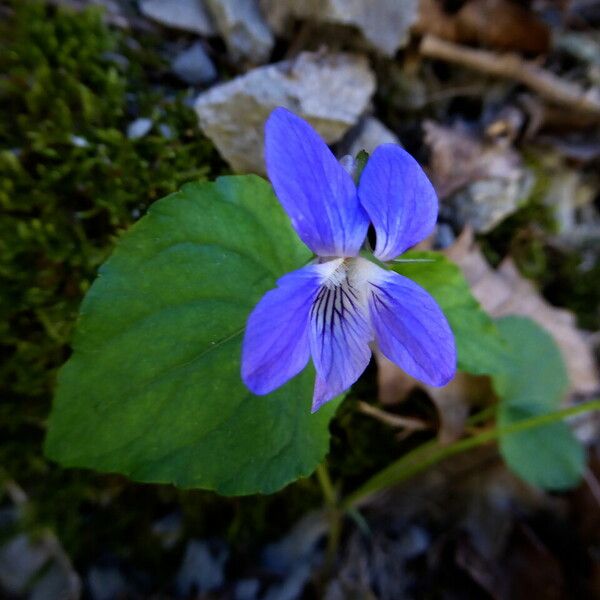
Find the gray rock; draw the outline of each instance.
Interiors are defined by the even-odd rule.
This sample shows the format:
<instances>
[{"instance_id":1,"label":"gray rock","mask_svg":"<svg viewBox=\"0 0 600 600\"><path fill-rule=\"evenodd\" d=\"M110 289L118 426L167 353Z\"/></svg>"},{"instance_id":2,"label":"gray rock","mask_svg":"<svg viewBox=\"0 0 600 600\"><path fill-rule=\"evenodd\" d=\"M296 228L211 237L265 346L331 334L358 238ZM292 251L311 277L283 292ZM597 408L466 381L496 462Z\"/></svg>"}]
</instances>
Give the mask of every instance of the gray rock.
<instances>
[{"instance_id":1,"label":"gray rock","mask_svg":"<svg viewBox=\"0 0 600 600\"><path fill-rule=\"evenodd\" d=\"M134 140L139 139L147 135L152 128L153 124L153 120L146 118L138 118L133 121L128 125L127 130L127 138Z\"/></svg>"},{"instance_id":2,"label":"gray rock","mask_svg":"<svg viewBox=\"0 0 600 600\"><path fill-rule=\"evenodd\" d=\"M84 137L76 135L71 135L71 141L73 145L80 148L84 148L89 146L89 144L88 140Z\"/></svg>"},{"instance_id":3,"label":"gray rock","mask_svg":"<svg viewBox=\"0 0 600 600\"><path fill-rule=\"evenodd\" d=\"M358 125L355 130L351 131L348 135L344 145L343 152L354 157L363 149L371 155L376 147L382 144L391 143L401 145L398 137L382 123L373 116L366 116Z\"/></svg>"},{"instance_id":4,"label":"gray rock","mask_svg":"<svg viewBox=\"0 0 600 600\"><path fill-rule=\"evenodd\" d=\"M215 34L215 29L211 19L202 0L140 0L139 5L140 11L146 16L163 25L182 30L209 36Z\"/></svg>"},{"instance_id":5,"label":"gray rock","mask_svg":"<svg viewBox=\"0 0 600 600\"><path fill-rule=\"evenodd\" d=\"M327 515L322 511L314 511L305 515L301 520L297 522L288 534L278 541L267 546L263 551L262 562L264 568L281 577L281 581L269 587L263 598L267 600L295 600L300 597L314 570L320 563L322 559L322 551L317 546L326 535L328 527Z\"/></svg>"},{"instance_id":6,"label":"gray rock","mask_svg":"<svg viewBox=\"0 0 600 600\"><path fill-rule=\"evenodd\" d=\"M115 598L125 598L129 590L125 579L119 570L114 567L92 567L89 572L87 578L87 587L92 600L111 600Z\"/></svg>"},{"instance_id":7,"label":"gray rock","mask_svg":"<svg viewBox=\"0 0 600 600\"><path fill-rule=\"evenodd\" d=\"M19 518L19 509L15 506L8 506L6 507L0 508L0 533L4 529L8 529L9 527L13 527L17 522Z\"/></svg>"},{"instance_id":8,"label":"gray rock","mask_svg":"<svg viewBox=\"0 0 600 600\"><path fill-rule=\"evenodd\" d=\"M79 578L72 569L67 568L56 561L49 569L45 571L39 580L37 580L29 596L29 600L79 600L81 593L81 584Z\"/></svg>"},{"instance_id":9,"label":"gray rock","mask_svg":"<svg viewBox=\"0 0 600 600\"><path fill-rule=\"evenodd\" d=\"M529 195L535 182L535 178L530 170L524 169L514 172L514 178L493 178L474 181L463 189L452 196L447 201L454 209L457 221L460 225L470 224L476 233L487 233L507 217L515 212L523 203Z\"/></svg>"},{"instance_id":10,"label":"gray rock","mask_svg":"<svg viewBox=\"0 0 600 600\"><path fill-rule=\"evenodd\" d=\"M26 534L19 534L0 548L0 589L10 594L20 594L24 592L29 582L34 576L52 558L46 544L33 542Z\"/></svg>"},{"instance_id":11,"label":"gray rock","mask_svg":"<svg viewBox=\"0 0 600 600\"><path fill-rule=\"evenodd\" d=\"M316 547L326 534L328 529L328 521L323 511L312 511L301 518L287 534L278 541L267 545L263 552L262 561L263 567L273 572L284 575L290 572L299 565L307 562L311 563L315 559Z\"/></svg>"},{"instance_id":12,"label":"gray rock","mask_svg":"<svg viewBox=\"0 0 600 600\"><path fill-rule=\"evenodd\" d=\"M264 19L255 0L205 0L208 8L214 20L216 27L226 43L229 55L235 61L246 60L254 64L258 64L268 61L274 42L273 34Z\"/></svg>"},{"instance_id":13,"label":"gray rock","mask_svg":"<svg viewBox=\"0 0 600 600\"><path fill-rule=\"evenodd\" d=\"M35 541L25 534L19 534L0 548L0 594L19 595L29 591L28 597L34 600L75 600L79 598L81 589L81 583L70 562L56 538L50 534L45 534Z\"/></svg>"},{"instance_id":14,"label":"gray rock","mask_svg":"<svg viewBox=\"0 0 600 600\"><path fill-rule=\"evenodd\" d=\"M183 532L183 520L181 514L178 512L174 512L169 514L153 523L151 530L154 535L160 539L162 547L166 549L172 549L181 539Z\"/></svg>"},{"instance_id":15,"label":"gray rock","mask_svg":"<svg viewBox=\"0 0 600 600\"><path fill-rule=\"evenodd\" d=\"M435 249L444 249L452 245L456 241L456 236L452 228L449 224L445 223L438 224L435 233Z\"/></svg>"},{"instance_id":16,"label":"gray rock","mask_svg":"<svg viewBox=\"0 0 600 600\"><path fill-rule=\"evenodd\" d=\"M173 72L183 81L191 85L207 84L212 82L216 79L217 75L216 69L212 61L205 51L202 43L198 41L188 48L179 53L174 59L171 65Z\"/></svg>"},{"instance_id":17,"label":"gray rock","mask_svg":"<svg viewBox=\"0 0 600 600\"><path fill-rule=\"evenodd\" d=\"M158 127L159 131L164 138L169 140L174 138L174 134L173 130L168 124L162 123L158 125Z\"/></svg>"},{"instance_id":18,"label":"gray rock","mask_svg":"<svg viewBox=\"0 0 600 600\"><path fill-rule=\"evenodd\" d=\"M193 593L202 594L220 588L224 582L224 570L228 555L227 549L223 546L212 547L206 542L199 540L191 540L187 546L184 559L176 578L176 586L179 593L183 596L188 597Z\"/></svg>"},{"instance_id":19,"label":"gray rock","mask_svg":"<svg viewBox=\"0 0 600 600\"><path fill-rule=\"evenodd\" d=\"M477 233L486 233L515 211L527 200L535 181L535 174L523 162L521 155L505 140L487 140L479 137L459 124L453 127L443 126L427 120L424 125L426 143L431 149L429 175L440 198L444 201L440 208L442 214L459 228L469 223Z\"/></svg>"},{"instance_id":20,"label":"gray rock","mask_svg":"<svg viewBox=\"0 0 600 600\"><path fill-rule=\"evenodd\" d=\"M346 25L358 28L365 39L376 49L384 55L393 56L396 51L407 44L411 27L418 17L419 0L261 0L261 7L269 22L277 33L284 34L291 19L308 19L318 22Z\"/></svg>"},{"instance_id":21,"label":"gray rock","mask_svg":"<svg viewBox=\"0 0 600 600\"><path fill-rule=\"evenodd\" d=\"M238 172L264 173L263 144L263 128L265 120L273 109L279 106L286 107L311 123L328 143L337 142L358 119L367 106L375 88L375 79L364 57L346 53L326 54L305 52L300 54L296 59L258 68L227 83L214 87L200 95L195 105L201 129L214 143L225 160Z\"/></svg>"},{"instance_id":22,"label":"gray rock","mask_svg":"<svg viewBox=\"0 0 600 600\"><path fill-rule=\"evenodd\" d=\"M431 542L429 533L422 527L416 525L413 525L403 530L395 545L396 549L396 556L406 560L413 559L425 553L430 546Z\"/></svg>"},{"instance_id":23,"label":"gray rock","mask_svg":"<svg viewBox=\"0 0 600 600\"><path fill-rule=\"evenodd\" d=\"M234 600L257 600L260 589L260 581L257 579L244 579L237 581L234 587L233 596Z\"/></svg>"},{"instance_id":24,"label":"gray rock","mask_svg":"<svg viewBox=\"0 0 600 600\"><path fill-rule=\"evenodd\" d=\"M289 575L280 583L271 586L264 595L263 600L297 600L301 598L303 591L307 584L312 574L312 567L308 564L301 564L293 569Z\"/></svg>"}]
</instances>

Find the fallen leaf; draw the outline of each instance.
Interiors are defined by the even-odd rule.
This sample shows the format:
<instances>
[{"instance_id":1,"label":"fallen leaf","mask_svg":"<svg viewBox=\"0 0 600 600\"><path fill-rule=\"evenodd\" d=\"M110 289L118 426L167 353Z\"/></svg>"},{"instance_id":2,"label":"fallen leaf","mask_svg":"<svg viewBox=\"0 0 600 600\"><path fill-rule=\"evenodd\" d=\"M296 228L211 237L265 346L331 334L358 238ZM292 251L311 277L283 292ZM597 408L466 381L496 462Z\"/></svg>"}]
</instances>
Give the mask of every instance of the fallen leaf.
<instances>
[{"instance_id":1,"label":"fallen leaf","mask_svg":"<svg viewBox=\"0 0 600 600\"><path fill-rule=\"evenodd\" d=\"M425 389L436 408L439 422L437 436L440 443L448 444L460 438L464 433L466 421L472 408L476 406L486 406L494 396L489 377L485 376L475 376L468 373L458 372L452 381L442 388L424 385L403 371L379 352L375 354L378 367L378 379L379 401L383 404L388 406L400 403L408 397L409 393L418 388Z\"/></svg>"},{"instance_id":2,"label":"fallen leaf","mask_svg":"<svg viewBox=\"0 0 600 600\"><path fill-rule=\"evenodd\" d=\"M540 54L548 51L550 43L550 32L548 26L530 10L510 0L469 0L462 5L459 10L452 12L444 10L444 3L434 0L421 0L419 19L414 29L419 33L432 34L450 41L499 49L519 51L531 54Z\"/></svg>"},{"instance_id":3,"label":"fallen leaf","mask_svg":"<svg viewBox=\"0 0 600 600\"><path fill-rule=\"evenodd\" d=\"M476 406L482 406L489 404L494 395L488 376L475 376L468 373L458 372L452 381L442 388L429 386L424 387L437 409L439 420L438 441L442 444L448 444L460 438L464 432L467 419L472 408Z\"/></svg>"},{"instance_id":4,"label":"fallen leaf","mask_svg":"<svg viewBox=\"0 0 600 600\"><path fill-rule=\"evenodd\" d=\"M471 285L472 293L486 311L492 316L519 315L530 317L550 333L561 350L569 375L571 392L586 394L595 392L600 385L591 346L583 332L577 329L574 316L571 312L550 305L541 295L532 283L521 275L510 258L505 259L497 270L492 269L475 243L472 230L466 227L455 243L445 251L446 256L458 264Z\"/></svg>"},{"instance_id":5,"label":"fallen leaf","mask_svg":"<svg viewBox=\"0 0 600 600\"><path fill-rule=\"evenodd\" d=\"M374 349L374 353L377 365L378 399L384 405L393 405L402 402L412 390L421 385L418 381L403 371L383 355L378 349Z\"/></svg>"}]
</instances>

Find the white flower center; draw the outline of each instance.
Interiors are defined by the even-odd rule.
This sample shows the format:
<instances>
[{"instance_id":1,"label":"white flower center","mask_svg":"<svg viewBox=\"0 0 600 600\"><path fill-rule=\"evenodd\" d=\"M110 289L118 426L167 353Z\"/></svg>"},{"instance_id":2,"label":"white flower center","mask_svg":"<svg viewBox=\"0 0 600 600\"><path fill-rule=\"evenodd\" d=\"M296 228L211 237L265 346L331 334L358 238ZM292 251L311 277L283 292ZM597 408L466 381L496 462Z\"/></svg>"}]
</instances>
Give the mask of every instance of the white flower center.
<instances>
[{"instance_id":1,"label":"white flower center","mask_svg":"<svg viewBox=\"0 0 600 600\"><path fill-rule=\"evenodd\" d=\"M323 287L330 290L337 288L352 292L361 307L366 309L367 303L367 294L369 287L369 282L374 282L378 280L382 269L370 261L361 257L353 258L341 258L329 260L323 263L328 267L324 274Z\"/></svg>"}]
</instances>

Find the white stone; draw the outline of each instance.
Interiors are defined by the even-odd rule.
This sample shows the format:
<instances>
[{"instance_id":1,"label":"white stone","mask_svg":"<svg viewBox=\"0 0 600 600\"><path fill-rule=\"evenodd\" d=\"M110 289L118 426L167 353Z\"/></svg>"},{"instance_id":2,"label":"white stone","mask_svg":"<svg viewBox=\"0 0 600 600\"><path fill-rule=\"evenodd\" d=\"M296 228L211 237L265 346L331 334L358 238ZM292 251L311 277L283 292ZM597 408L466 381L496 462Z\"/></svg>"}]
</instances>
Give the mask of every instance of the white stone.
<instances>
[{"instance_id":1,"label":"white stone","mask_svg":"<svg viewBox=\"0 0 600 600\"><path fill-rule=\"evenodd\" d=\"M212 61L205 51L201 42L198 41L188 48L179 53L173 61L171 67L174 73L181 79L190 85L205 84L210 83L216 79L217 73L214 65Z\"/></svg>"},{"instance_id":2,"label":"white stone","mask_svg":"<svg viewBox=\"0 0 600 600\"><path fill-rule=\"evenodd\" d=\"M296 59L258 68L227 83L214 87L200 95L195 104L201 129L214 143L225 160L238 172L264 173L263 145L264 123L271 111L278 106L284 106L311 123L328 143L336 142L356 123L368 105L375 88L375 78L364 57L346 53L326 54L305 52L300 54Z\"/></svg>"},{"instance_id":3,"label":"white stone","mask_svg":"<svg viewBox=\"0 0 600 600\"><path fill-rule=\"evenodd\" d=\"M408 43L410 27L416 22L418 15L419 0L261 0L261 7L270 24L277 33L284 34L290 20L295 19L306 19L322 23L329 23L353 26L359 29L365 39L376 49L384 55L393 56L396 51Z\"/></svg>"},{"instance_id":4,"label":"white stone","mask_svg":"<svg viewBox=\"0 0 600 600\"><path fill-rule=\"evenodd\" d=\"M139 5L140 11L146 16L166 26L207 36L215 35L215 29L210 16L207 11L205 6L203 0L140 0Z\"/></svg>"},{"instance_id":5,"label":"white stone","mask_svg":"<svg viewBox=\"0 0 600 600\"><path fill-rule=\"evenodd\" d=\"M224 39L230 56L234 61L246 60L255 64L259 64L268 61L275 40L272 33L261 13L256 0L205 0L208 9L212 16L217 29L220 34Z\"/></svg>"},{"instance_id":6,"label":"white stone","mask_svg":"<svg viewBox=\"0 0 600 600\"><path fill-rule=\"evenodd\" d=\"M153 120L146 118L138 118L133 121L128 125L127 130L127 138L134 140L139 139L143 137L149 133L152 128L153 124Z\"/></svg>"},{"instance_id":7,"label":"white stone","mask_svg":"<svg viewBox=\"0 0 600 600\"><path fill-rule=\"evenodd\" d=\"M400 145L398 137L382 123L376 118L372 116L366 116L359 124L354 134L350 136L349 145L344 153L348 154L354 157L363 149L371 155L377 146L382 144L391 143Z\"/></svg>"}]
</instances>

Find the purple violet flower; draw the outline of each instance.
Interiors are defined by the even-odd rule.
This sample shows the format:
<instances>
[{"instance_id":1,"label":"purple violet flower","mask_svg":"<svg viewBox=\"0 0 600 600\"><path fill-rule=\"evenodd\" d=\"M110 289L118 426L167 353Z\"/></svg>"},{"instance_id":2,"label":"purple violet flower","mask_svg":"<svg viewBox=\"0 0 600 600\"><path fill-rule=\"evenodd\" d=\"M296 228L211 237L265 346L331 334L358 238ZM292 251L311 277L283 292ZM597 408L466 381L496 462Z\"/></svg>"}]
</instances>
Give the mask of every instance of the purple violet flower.
<instances>
[{"instance_id":1,"label":"purple violet flower","mask_svg":"<svg viewBox=\"0 0 600 600\"><path fill-rule=\"evenodd\" d=\"M335 158L325 143L307 123L286 109L276 108L265 124L265 154L267 170L277 196L302 241L316 254L315 262L279 278L276 288L266 293L249 316L242 350L242 378L249 389L256 394L268 394L303 370L311 356L317 372L312 407L312 413L351 386L367 367L371 356L370 343L375 341L385 356L415 378L429 385L443 386L453 377L456 369L456 352L453 334L443 313L433 298L414 282L359 255L371 222L376 232L375 258L379 261L392 260L429 235L437 220L438 202L434 189L417 162L398 145L382 144L373 153L363 171L357 188L350 173Z\"/></svg>"}]
</instances>

